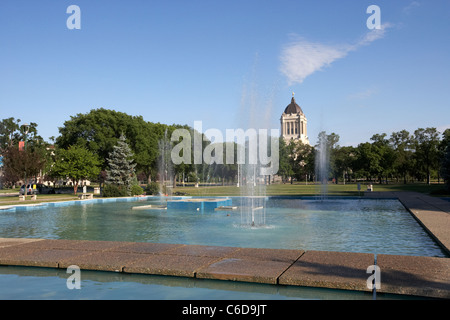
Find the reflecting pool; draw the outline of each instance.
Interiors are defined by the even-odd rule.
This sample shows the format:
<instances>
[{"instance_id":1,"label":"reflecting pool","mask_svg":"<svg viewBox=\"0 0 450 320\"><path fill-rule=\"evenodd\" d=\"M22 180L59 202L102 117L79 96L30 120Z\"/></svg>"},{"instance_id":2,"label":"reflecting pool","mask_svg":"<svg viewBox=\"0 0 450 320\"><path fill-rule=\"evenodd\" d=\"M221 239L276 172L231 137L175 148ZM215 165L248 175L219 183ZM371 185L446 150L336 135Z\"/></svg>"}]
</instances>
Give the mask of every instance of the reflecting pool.
<instances>
[{"instance_id":1,"label":"reflecting pool","mask_svg":"<svg viewBox=\"0 0 450 320\"><path fill-rule=\"evenodd\" d=\"M267 248L360 252L378 254L391 254L446 257L445 253L414 219L398 200L350 199L339 198L322 200L299 198L268 197L265 201L265 225L259 226L243 225L239 210L218 211L214 210L133 210L133 207L154 205L159 208L165 202L157 197L150 197L140 201L110 201L101 203L95 201L60 203L27 209L3 210L0 214L0 237L121 241L148 242ZM232 198L233 206L239 207L243 198Z\"/></svg>"}]
</instances>

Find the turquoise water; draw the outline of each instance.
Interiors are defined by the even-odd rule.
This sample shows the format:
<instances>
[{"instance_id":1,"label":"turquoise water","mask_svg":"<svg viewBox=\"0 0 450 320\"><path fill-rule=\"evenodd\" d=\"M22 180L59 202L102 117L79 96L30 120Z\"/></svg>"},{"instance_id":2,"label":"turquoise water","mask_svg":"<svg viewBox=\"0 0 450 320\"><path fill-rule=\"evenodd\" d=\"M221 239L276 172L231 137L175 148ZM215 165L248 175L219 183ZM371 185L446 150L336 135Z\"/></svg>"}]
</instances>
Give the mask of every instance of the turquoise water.
<instances>
[{"instance_id":1,"label":"turquoise water","mask_svg":"<svg viewBox=\"0 0 450 320\"><path fill-rule=\"evenodd\" d=\"M131 210L134 206L161 204L159 198L150 198L144 201L127 201L100 203L89 203L72 205L62 204L39 207L29 210L3 211L0 215L0 237L24 237L33 238L99 240L167 243L270 248L358 252L386 254L413 255L446 257L445 253L440 248L397 200L339 199L322 200L270 198L266 201L265 226L255 228L241 224L240 211L211 211ZM240 198L233 198L233 205L239 205Z\"/></svg>"},{"instance_id":2,"label":"turquoise water","mask_svg":"<svg viewBox=\"0 0 450 320\"><path fill-rule=\"evenodd\" d=\"M113 200L103 203L95 201L61 203L30 208L25 207L0 211L0 237L126 241L249 247L360 252L379 254L418 255L445 257L444 253L397 200L350 199L330 199L326 200L269 198L265 204L265 226L257 227L242 225L240 211L198 211L132 210L134 206L162 204L159 198L150 198L143 201ZM88 271L81 271L81 290L69 290L65 284L69 275L64 270L56 269L0 266L0 299L125 299L182 300L239 300L340 299L373 299L373 294L347 291L194 279ZM387 295L377 295L377 299L410 299L411 297ZM240 198L233 198L233 205L240 205Z\"/></svg>"},{"instance_id":3,"label":"turquoise water","mask_svg":"<svg viewBox=\"0 0 450 320\"><path fill-rule=\"evenodd\" d=\"M68 289L66 283L70 275L61 269L0 266L0 300L80 300L84 299L113 300L240 300L290 300L294 299L315 300L373 300L373 294L361 292L288 286L281 286L213 280L195 279L176 277L143 275L93 271L81 271L81 289ZM403 296L377 294L376 300L390 299L406 299ZM410 300L415 297L405 297Z\"/></svg>"}]
</instances>

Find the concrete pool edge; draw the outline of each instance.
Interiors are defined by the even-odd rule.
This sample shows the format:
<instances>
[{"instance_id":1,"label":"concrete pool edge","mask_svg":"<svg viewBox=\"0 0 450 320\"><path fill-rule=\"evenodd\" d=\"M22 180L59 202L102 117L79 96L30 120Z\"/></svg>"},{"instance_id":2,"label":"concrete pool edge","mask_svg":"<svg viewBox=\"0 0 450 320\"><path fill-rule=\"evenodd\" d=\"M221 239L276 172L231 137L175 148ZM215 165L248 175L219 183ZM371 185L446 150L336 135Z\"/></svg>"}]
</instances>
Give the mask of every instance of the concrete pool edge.
<instances>
[{"instance_id":1,"label":"concrete pool edge","mask_svg":"<svg viewBox=\"0 0 450 320\"><path fill-rule=\"evenodd\" d=\"M89 270L186 277L191 278L260 283L276 285L297 286L372 292L367 286L367 281L371 274L366 270L375 264L380 268L381 287L377 289L377 293L384 293L446 299L450 299L450 258L388 255L378 255L376 260L374 254L362 253L269 249L173 244L75 240L61 240L10 238L0 238L0 265L9 266L41 267L65 269L72 265L76 265L82 270Z\"/></svg>"}]
</instances>

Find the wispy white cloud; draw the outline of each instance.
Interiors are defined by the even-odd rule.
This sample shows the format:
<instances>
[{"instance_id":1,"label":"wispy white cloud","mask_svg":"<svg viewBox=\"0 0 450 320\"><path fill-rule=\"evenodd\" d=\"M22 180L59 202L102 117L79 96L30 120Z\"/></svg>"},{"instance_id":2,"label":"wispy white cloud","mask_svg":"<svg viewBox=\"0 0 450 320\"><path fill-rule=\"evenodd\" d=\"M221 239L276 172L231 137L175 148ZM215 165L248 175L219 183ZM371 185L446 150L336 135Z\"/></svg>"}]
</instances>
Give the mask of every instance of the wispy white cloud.
<instances>
[{"instance_id":1,"label":"wispy white cloud","mask_svg":"<svg viewBox=\"0 0 450 320\"><path fill-rule=\"evenodd\" d=\"M415 0L410 3L410 4L403 8L402 12L405 14L411 14L412 11L416 8L420 6L420 2Z\"/></svg>"},{"instance_id":2,"label":"wispy white cloud","mask_svg":"<svg viewBox=\"0 0 450 320\"><path fill-rule=\"evenodd\" d=\"M299 39L294 42L287 45L283 50L280 59L281 65L280 70L286 77L289 84L302 83L305 78L317 71L321 70L325 67L329 66L332 62L347 55L347 49L311 42L303 39Z\"/></svg>"},{"instance_id":3,"label":"wispy white cloud","mask_svg":"<svg viewBox=\"0 0 450 320\"><path fill-rule=\"evenodd\" d=\"M375 41L384 37L386 33L387 29L393 27L393 24L389 23L384 23L386 24L382 24L380 29L374 29L365 34L363 38L355 44L356 45L351 46L352 50L356 50L361 47L367 45L368 45Z\"/></svg>"},{"instance_id":4,"label":"wispy white cloud","mask_svg":"<svg viewBox=\"0 0 450 320\"><path fill-rule=\"evenodd\" d=\"M381 26L381 29L373 29L363 36L359 41L354 44L334 45L328 45L309 41L299 37L292 41L283 48L280 57L280 71L286 78L289 84L301 84L308 76L329 66L335 61L348 55L349 52L354 51L375 41L384 37L387 29L391 27L391 24L387 23Z\"/></svg>"}]
</instances>

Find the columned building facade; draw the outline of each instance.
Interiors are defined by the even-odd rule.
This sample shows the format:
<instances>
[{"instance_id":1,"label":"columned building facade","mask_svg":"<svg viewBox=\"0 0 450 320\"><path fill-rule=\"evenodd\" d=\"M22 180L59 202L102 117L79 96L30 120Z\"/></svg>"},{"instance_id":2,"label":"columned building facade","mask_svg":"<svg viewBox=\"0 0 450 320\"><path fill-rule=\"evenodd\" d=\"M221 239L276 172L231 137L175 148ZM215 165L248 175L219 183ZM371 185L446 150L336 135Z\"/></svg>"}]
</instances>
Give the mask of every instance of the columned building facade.
<instances>
[{"instance_id":1,"label":"columned building facade","mask_svg":"<svg viewBox=\"0 0 450 320\"><path fill-rule=\"evenodd\" d=\"M302 143L310 145L309 140L307 134L307 121L306 117L301 108L296 102L293 94L291 102L285 109L280 119L281 123L281 134L287 144L292 140L300 140Z\"/></svg>"}]
</instances>

